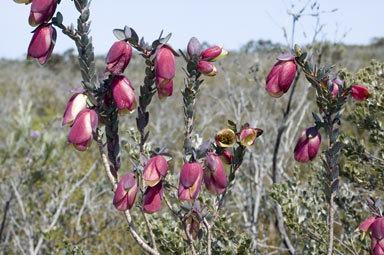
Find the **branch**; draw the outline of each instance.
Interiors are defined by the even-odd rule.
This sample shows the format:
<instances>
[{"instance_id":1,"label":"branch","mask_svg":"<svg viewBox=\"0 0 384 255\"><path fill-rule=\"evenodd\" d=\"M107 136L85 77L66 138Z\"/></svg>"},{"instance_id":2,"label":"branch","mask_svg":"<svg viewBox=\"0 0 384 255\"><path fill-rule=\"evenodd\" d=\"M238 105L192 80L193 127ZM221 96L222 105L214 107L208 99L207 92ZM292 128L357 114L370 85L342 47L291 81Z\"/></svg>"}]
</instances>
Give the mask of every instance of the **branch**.
<instances>
[{"instance_id":1,"label":"branch","mask_svg":"<svg viewBox=\"0 0 384 255\"><path fill-rule=\"evenodd\" d=\"M135 232L134 226L131 215L129 210L126 210L124 213L126 220L128 224L128 229L132 236L140 247L147 252L152 255L160 255L156 248L152 248L147 244L145 242L141 236L140 237L136 231ZM110 168L108 160L104 150L104 146L102 142L102 139L100 131L98 129L97 136L97 140L100 154L104 168L110 182L113 187L113 191L115 191L117 187L118 182L117 178L114 177L110 170Z\"/></svg>"}]
</instances>

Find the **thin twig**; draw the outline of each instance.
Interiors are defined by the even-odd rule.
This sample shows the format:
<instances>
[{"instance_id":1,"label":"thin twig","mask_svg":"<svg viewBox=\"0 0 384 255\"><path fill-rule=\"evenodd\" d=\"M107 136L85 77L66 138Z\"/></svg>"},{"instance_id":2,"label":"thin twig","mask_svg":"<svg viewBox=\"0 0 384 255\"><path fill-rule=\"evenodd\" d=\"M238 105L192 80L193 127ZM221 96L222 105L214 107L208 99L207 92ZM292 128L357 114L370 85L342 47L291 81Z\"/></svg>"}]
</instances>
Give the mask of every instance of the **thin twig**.
<instances>
[{"instance_id":1,"label":"thin twig","mask_svg":"<svg viewBox=\"0 0 384 255\"><path fill-rule=\"evenodd\" d=\"M160 254L156 249L152 248L147 244L145 242L142 237L138 235L138 234L135 230L134 231L132 218L128 209L124 213L126 220L128 224L128 229L132 236L140 247L144 249L147 252L152 255L160 255ZM97 139L100 155L102 160L105 171L113 187L113 190L116 190L118 181L117 180L113 175L110 170L110 168L108 160L104 150L104 145L103 145L100 132L98 130Z\"/></svg>"}]
</instances>

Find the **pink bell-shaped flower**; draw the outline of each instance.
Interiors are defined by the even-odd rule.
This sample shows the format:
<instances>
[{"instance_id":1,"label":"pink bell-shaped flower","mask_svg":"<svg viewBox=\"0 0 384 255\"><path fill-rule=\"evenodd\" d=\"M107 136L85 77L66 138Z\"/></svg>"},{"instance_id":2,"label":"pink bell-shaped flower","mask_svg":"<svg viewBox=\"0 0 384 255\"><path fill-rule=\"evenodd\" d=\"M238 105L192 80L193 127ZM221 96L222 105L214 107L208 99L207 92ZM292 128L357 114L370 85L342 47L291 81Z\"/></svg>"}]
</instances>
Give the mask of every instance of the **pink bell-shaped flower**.
<instances>
[{"instance_id":1,"label":"pink bell-shaped flower","mask_svg":"<svg viewBox=\"0 0 384 255\"><path fill-rule=\"evenodd\" d=\"M29 24L34 27L42 24L45 22L49 21L52 17L56 9L58 1L56 0L33 0L32 2L30 14L29 19Z\"/></svg>"},{"instance_id":2,"label":"pink bell-shaped flower","mask_svg":"<svg viewBox=\"0 0 384 255\"><path fill-rule=\"evenodd\" d=\"M93 140L93 136L96 132L96 130L98 123L98 117L97 113L93 110L87 109L83 109L77 116L71 128L68 139L68 144L74 144L75 148L81 151L85 151L91 144Z\"/></svg>"},{"instance_id":3,"label":"pink bell-shaped flower","mask_svg":"<svg viewBox=\"0 0 384 255\"><path fill-rule=\"evenodd\" d=\"M73 91L75 93L70 99L66 107L63 117L62 125L72 124L79 112L80 112L85 109L86 109L87 103L87 95L85 94L86 90L84 89L77 89Z\"/></svg>"},{"instance_id":4,"label":"pink bell-shaped flower","mask_svg":"<svg viewBox=\"0 0 384 255\"><path fill-rule=\"evenodd\" d=\"M278 57L278 61L273 67L267 77L266 82L266 89L268 93L272 96L277 98L281 96L288 91L294 79L296 72L296 64L294 60L295 56L289 54L285 54Z\"/></svg>"},{"instance_id":5,"label":"pink bell-shaped flower","mask_svg":"<svg viewBox=\"0 0 384 255\"><path fill-rule=\"evenodd\" d=\"M152 187L158 184L161 180L163 178L167 175L168 167L166 159L161 155L157 155L157 156L151 158L147 163L144 169L143 176L143 178L145 182L148 186Z\"/></svg>"},{"instance_id":6,"label":"pink bell-shaped flower","mask_svg":"<svg viewBox=\"0 0 384 255\"><path fill-rule=\"evenodd\" d=\"M194 163L186 163L182 168L180 175L180 179L178 189L178 196L180 200L195 200L198 196L200 191L201 185L203 178L203 172L202 168L200 164L196 162L192 162Z\"/></svg>"},{"instance_id":7,"label":"pink bell-shaped flower","mask_svg":"<svg viewBox=\"0 0 384 255\"><path fill-rule=\"evenodd\" d=\"M202 59L207 61L214 62L218 60L220 60L224 58L228 55L228 51L224 50L221 46L212 46L203 51L201 55Z\"/></svg>"},{"instance_id":8,"label":"pink bell-shaped flower","mask_svg":"<svg viewBox=\"0 0 384 255\"><path fill-rule=\"evenodd\" d=\"M36 58L40 64L45 64L52 52L56 41L57 34L55 28L50 24L41 24L35 31L29 46L28 51L27 58Z\"/></svg>"},{"instance_id":9,"label":"pink bell-shaped flower","mask_svg":"<svg viewBox=\"0 0 384 255\"><path fill-rule=\"evenodd\" d=\"M363 101L367 99L370 95L368 90L365 86L361 85L355 85L353 86L352 87L351 94L353 98L357 101Z\"/></svg>"},{"instance_id":10,"label":"pink bell-shaped flower","mask_svg":"<svg viewBox=\"0 0 384 255\"><path fill-rule=\"evenodd\" d=\"M144 202L143 209L145 213L153 213L158 211L161 209L161 205L163 197L163 189L162 182L158 182L155 186L148 186L144 194Z\"/></svg>"},{"instance_id":11,"label":"pink bell-shaped flower","mask_svg":"<svg viewBox=\"0 0 384 255\"><path fill-rule=\"evenodd\" d=\"M321 136L316 127L311 127L306 129L301 132L298 140L294 150L294 156L295 160L301 162L305 163L309 161L314 159L316 156L321 143Z\"/></svg>"},{"instance_id":12,"label":"pink bell-shaped flower","mask_svg":"<svg viewBox=\"0 0 384 255\"><path fill-rule=\"evenodd\" d=\"M174 52L171 47L165 44L160 44L156 50L155 63L155 81L159 94L160 99L166 98L168 96L172 95L173 85L172 79L174 78L175 74L175 61Z\"/></svg>"},{"instance_id":13,"label":"pink bell-shaped flower","mask_svg":"<svg viewBox=\"0 0 384 255\"><path fill-rule=\"evenodd\" d=\"M227 183L227 178L225 170L222 162L219 156L212 152L208 152L206 158L204 171L204 180L206 188L212 192L217 195L222 193L225 191Z\"/></svg>"},{"instance_id":14,"label":"pink bell-shaped flower","mask_svg":"<svg viewBox=\"0 0 384 255\"><path fill-rule=\"evenodd\" d=\"M135 176L133 173L129 173L121 178L114 195L113 203L117 210L122 211L124 211L128 209L131 209L135 200L138 189L137 181Z\"/></svg>"},{"instance_id":15,"label":"pink bell-shaped flower","mask_svg":"<svg viewBox=\"0 0 384 255\"><path fill-rule=\"evenodd\" d=\"M211 63L207 61L199 61L199 62L197 66L197 70L201 73L208 76L215 76L217 72L217 70L215 66Z\"/></svg>"},{"instance_id":16,"label":"pink bell-shaped flower","mask_svg":"<svg viewBox=\"0 0 384 255\"><path fill-rule=\"evenodd\" d=\"M135 98L134 89L131 84L130 80L127 77L123 76L118 76L113 78L111 86L112 86L112 91L115 104L118 109L120 114L131 113L136 109L137 105L136 99Z\"/></svg>"},{"instance_id":17,"label":"pink bell-shaped flower","mask_svg":"<svg viewBox=\"0 0 384 255\"><path fill-rule=\"evenodd\" d=\"M359 231L367 232L372 231L371 238L371 251L372 255L384 255L384 217L377 217L373 216L365 220L355 231L355 232L361 230Z\"/></svg>"},{"instance_id":18,"label":"pink bell-shaped flower","mask_svg":"<svg viewBox=\"0 0 384 255\"><path fill-rule=\"evenodd\" d=\"M108 53L105 61L107 65L105 72L109 72L114 75L119 75L124 72L125 69L129 63L132 55L132 48L129 44L124 41L118 41L113 44Z\"/></svg>"}]
</instances>

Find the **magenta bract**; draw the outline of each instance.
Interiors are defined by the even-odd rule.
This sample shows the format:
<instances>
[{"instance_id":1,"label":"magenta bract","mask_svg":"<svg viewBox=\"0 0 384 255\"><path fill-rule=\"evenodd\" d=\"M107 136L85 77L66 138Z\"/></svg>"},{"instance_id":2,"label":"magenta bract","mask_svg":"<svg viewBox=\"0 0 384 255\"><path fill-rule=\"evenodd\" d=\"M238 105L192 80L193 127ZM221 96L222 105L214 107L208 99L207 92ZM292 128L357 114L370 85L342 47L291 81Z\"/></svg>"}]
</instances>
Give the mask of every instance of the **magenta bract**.
<instances>
[{"instance_id":1,"label":"magenta bract","mask_svg":"<svg viewBox=\"0 0 384 255\"><path fill-rule=\"evenodd\" d=\"M153 213L159 211L161 208L161 204L163 197L163 187L161 181L154 186L153 187L149 186L147 188L144 194L144 202L143 209L145 213Z\"/></svg>"},{"instance_id":2,"label":"magenta bract","mask_svg":"<svg viewBox=\"0 0 384 255\"><path fill-rule=\"evenodd\" d=\"M363 101L367 99L370 95L368 90L365 86L361 85L355 85L353 86L352 87L351 94L353 98L357 101Z\"/></svg>"},{"instance_id":3,"label":"magenta bract","mask_svg":"<svg viewBox=\"0 0 384 255\"><path fill-rule=\"evenodd\" d=\"M87 91L83 89L82 89L78 91L80 92L74 94L70 99L66 107L63 117L62 125L71 124L72 124L79 112L80 112L85 109L86 109L87 103L87 96L83 93Z\"/></svg>"},{"instance_id":4,"label":"magenta bract","mask_svg":"<svg viewBox=\"0 0 384 255\"><path fill-rule=\"evenodd\" d=\"M68 144L74 144L75 148L81 151L85 151L91 144L93 140L93 136L96 132L96 130L98 123L98 118L97 113L93 110L88 109L84 109L79 113L75 119L70 131L68 139Z\"/></svg>"},{"instance_id":5,"label":"magenta bract","mask_svg":"<svg viewBox=\"0 0 384 255\"><path fill-rule=\"evenodd\" d=\"M295 76L296 72L296 64L294 60L290 58L284 57L285 58L280 58L285 60L279 60L273 67L267 77L266 82L266 89L269 94L274 97L280 97L289 90Z\"/></svg>"},{"instance_id":6,"label":"magenta bract","mask_svg":"<svg viewBox=\"0 0 384 255\"><path fill-rule=\"evenodd\" d=\"M137 105L136 99L135 98L134 89L131 84L130 80L127 77L123 76L118 76L113 78L112 83L111 82L113 96L116 106L121 114L127 113L131 113L136 109Z\"/></svg>"},{"instance_id":7,"label":"magenta bract","mask_svg":"<svg viewBox=\"0 0 384 255\"><path fill-rule=\"evenodd\" d=\"M178 189L178 198L181 200L195 200L199 194L201 186L201 183L203 179L203 172L202 168L200 164L196 162L192 162L194 163L186 163L182 168L180 175L180 179Z\"/></svg>"},{"instance_id":8,"label":"magenta bract","mask_svg":"<svg viewBox=\"0 0 384 255\"><path fill-rule=\"evenodd\" d=\"M56 36L57 36L55 28L50 24L41 24L35 31L29 46L27 58L37 58L40 64L45 64L52 52L56 41Z\"/></svg>"},{"instance_id":9,"label":"magenta bract","mask_svg":"<svg viewBox=\"0 0 384 255\"><path fill-rule=\"evenodd\" d=\"M206 188L215 194L220 194L224 192L226 188L227 182L227 178L225 170L222 162L219 156L212 152L208 152L210 153L207 153L205 165L204 170L204 181Z\"/></svg>"},{"instance_id":10,"label":"magenta bract","mask_svg":"<svg viewBox=\"0 0 384 255\"><path fill-rule=\"evenodd\" d=\"M228 55L228 51L224 50L222 47L218 46L212 46L202 52L201 56L203 60L209 61L212 62L225 58Z\"/></svg>"},{"instance_id":11,"label":"magenta bract","mask_svg":"<svg viewBox=\"0 0 384 255\"><path fill-rule=\"evenodd\" d=\"M52 17L56 9L58 1L56 0L33 0L32 2L30 14L29 19L29 24L32 26L37 26L42 24L45 22L49 21Z\"/></svg>"},{"instance_id":12,"label":"magenta bract","mask_svg":"<svg viewBox=\"0 0 384 255\"><path fill-rule=\"evenodd\" d=\"M304 163L314 159L316 156L321 143L321 136L316 127L311 127L306 129L301 132L298 140L294 150L294 156L295 160L300 162L304 162Z\"/></svg>"},{"instance_id":13,"label":"magenta bract","mask_svg":"<svg viewBox=\"0 0 384 255\"><path fill-rule=\"evenodd\" d=\"M105 72L109 72L108 71L114 75L119 75L124 72L125 69L129 63L132 55L132 48L129 44L124 41L118 41L113 44L108 53L105 61L107 65Z\"/></svg>"},{"instance_id":14,"label":"magenta bract","mask_svg":"<svg viewBox=\"0 0 384 255\"><path fill-rule=\"evenodd\" d=\"M117 210L122 211L124 211L128 209L131 209L135 200L138 188L137 183L136 177L133 173L129 173L121 178L114 195L113 203Z\"/></svg>"},{"instance_id":15,"label":"magenta bract","mask_svg":"<svg viewBox=\"0 0 384 255\"><path fill-rule=\"evenodd\" d=\"M167 173L168 167L166 159L161 155L157 155L157 156L151 158L147 163L144 169L143 176L143 178L145 182L148 186L152 187L156 185L160 182L163 177L164 179Z\"/></svg>"},{"instance_id":16,"label":"magenta bract","mask_svg":"<svg viewBox=\"0 0 384 255\"><path fill-rule=\"evenodd\" d=\"M205 75L210 76L215 76L217 72L217 70L215 66L211 63L207 61L199 61L198 65L197 66L198 71Z\"/></svg>"}]
</instances>

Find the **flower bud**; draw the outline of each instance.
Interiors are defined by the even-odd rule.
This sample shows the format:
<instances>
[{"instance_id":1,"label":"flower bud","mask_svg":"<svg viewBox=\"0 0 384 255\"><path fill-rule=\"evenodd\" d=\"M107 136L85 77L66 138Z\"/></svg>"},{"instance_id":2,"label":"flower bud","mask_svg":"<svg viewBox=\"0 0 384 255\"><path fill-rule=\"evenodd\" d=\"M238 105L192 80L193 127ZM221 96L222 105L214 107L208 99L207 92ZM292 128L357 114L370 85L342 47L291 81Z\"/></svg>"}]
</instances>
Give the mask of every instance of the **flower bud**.
<instances>
[{"instance_id":1,"label":"flower bud","mask_svg":"<svg viewBox=\"0 0 384 255\"><path fill-rule=\"evenodd\" d=\"M113 203L117 210L122 211L124 211L128 209L131 209L135 200L138 189L137 181L135 176L133 173L129 173L121 178L114 195Z\"/></svg>"},{"instance_id":2,"label":"flower bud","mask_svg":"<svg viewBox=\"0 0 384 255\"><path fill-rule=\"evenodd\" d=\"M321 136L316 127L311 127L306 129L301 132L297 143L294 150L294 156L295 160L300 162L304 162L304 163L314 159L316 156L321 143Z\"/></svg>"},{"instance_id":3,"label":"flower bud","mask_svg":"<svg viewBox=\"0 0 384 255\"><path fill-rule=\"evenodd\" d=\"M145 182L148 186L152 187L156 185L160 182L163 177L164 179L167 173L168 167L166 159L161 155L157 155L157 156L151 158L147 163L144 169L143 176L143 178Z\"/></svg>"},{"instance_id":4,"label":"flower bud","mask_svg":"<svg viewBox=\"0 0 384 255\"><path fill-rule=\"evenodd\" d=\"M203 74L209 76L215 76L217 72L217 70L215 66L209 62L207 61L199 61L198 65L197 66L198 71Z\"/></svg>"},{"instance_id":5,"label":"flower bud","mask_svg":"<svg viewBox=\"0 0 384 255\"><path fill-rule=\"evenodd\" d=\"M230 165L231 163L232 165L232 157L231 153L227 150L225 150L227 149L223 150L223 154L221 158L223 163L226 164Z\"/></svg>"},{"instance_id":6,"label":"flower bud","mask_svg":"<svg viewBox=\"0 0 384 255\"><path fill-rule=\"evenodd\" d=\"M187 163L183 166L180 174L180 178L178 190L178 198L181 200L195 200L198 196L200 191L202 179L203 179L203 172L202 168L200 164L196 162L192 162L194 163Z\"/></svg>"},{"instance_id":7,"label":"flower bud","mask_svg":"<svg viewBox=\"0 0 384 255\"><path fill-rule=\"evenodd\" d=\"M137 105L136 99L135 98L134 89L131 84L130 80L127 77L123 76L118 76L113 78L111 85L112 89L113 98L117 108L118 108L120 114L131 113L136 109Z\"/></svg>"},{"instance_id":8,"label":"flower bud","mask_svg":"<svg viewBox=\"0 0 384 255\"><path fill-rule=\"evenodd\" d=\"M164 101L167 97L171 96L173 92L173 80L168 81L168 83L164 84L163 83L164 79L160 78L156 78L156 84L159 84L157 85L156 85L158 93L158 98L159 96L160 101Z\"/></svg>"},{"instance_id":9,"label":"flower bud","mask_svg":"<svg viewBox=\"0 0 384 255\"><path fill-rule=\"evenodd\" d=\"M239 135L240 143L243 146L250 146L254 144L255 139L263 133L263 131L262 130L257 128L256 129L249 127L244 128L246 129L241 130Z\"/></svg>"},{"instance_id":10,"label":"flower bud","mask_svg":"<svg viewBox=\"0 0 384 255\"><path fill-rule=\"evenodd\" d=\"M361 85L355 85L353 86L352 87L351 94L353 98L357 101L363 101L367 99L370 95L368 90L365 86Z\"/></svg>"},{"instance_id":11,"label":"flower bud","mask_svg":"<svg viewBox=\"0 0 384 255\"><path fill-rule=\"evenodd\" d=\"M35 31L29 46L27 58L36 58L40 64L45 64L52 52L56 41L56 31L54 27L53 28L51 24L41 24Z\"/></svg>"},{"instance_id":12,"label":"flower bud","mask_svg":"<svg viewBox=\"0 0 384 255\"><path fill-rule=\"evenodd\" d=\"M77 89L74 91L75 93L70 99L66 107L63 117L62 125L71 124L72 124L79 112L85 109L86 109L87 103L87 95L83 93L87 91L84 89Z\"/></svg>"},{"instance_id":13,"label":"flower bud","mask_svg":"<svg viewBox=\"0 0 384 255\"><path fill-rule=\"evenodd\" d=\"M214 62L221 59L225 58L228 54L228 51L224 50L221 46L212 46L214 47L209 47L209 48L203 51L201 55L203 60L208 60L206 61Z\"/></svg>"},{"instance_id":14,"label":"flower bud","mask_svg":"<svg viewBox=\"0 0 384 255\"><path fill-rule=\"evenodd\" d=\"M96 132L96 130L98 123L98 117L97 113L93 110L88 109L84 109L77 115L74 121L69 134L68 140L68 144L73 144L75 148L81 151L85 151L91 144L93 140L93 136Z\"/></svg>"},{"instance_id":15,"label":"flower bud","mask_svg":"<svg viewBox=\"0 0 384 255\"><path fill-rule=\"evenodd\" d=\"M108 53L105 61L107 65L105 72L109 72L114 75L119 75L124 72L125 69L129 63L132 55L132 48L129 44L124 41L118 41L113 44Z\"/></svg>"},{"instance_id":16,"label":"flower bud","mask_svg":"<svg viewBox=\"0 0 384 255\"><path fill-rule=\"evenodd\" d=\"M236 135L232 129L227 128L218 132L215 138L217 146L222 147L232 147L236 142Z\"/></svg>"},{"instance_id":17,"label":"flower bud","mask_svg":"<svg viewBox=\"0 0 384 255\"><path fill-rule=\"evenodd\" d=\"M56 0L33 0L32 2L30 14L29 19L29 24L34 27L42 24L45 22L49 21L52 17L56 9L58 1Z\"/></svg>"},{"instance_id":18,"label":"flower bud","mask_svg":"<svg viewBox=\"0 0 384 255\"><path fill-rule=\"evenodd\" d=\"M204 180L206 188L215 194L220 194L224 192L226 188L227 182L227 178L225 170L222 162L219 156L212 152L208 152L210 153L207 153L205 165L203 173L204 173Z\"/></svg>"},{"instance_id":19,"label":"flower bud","mask_svg":"<svg viewBox=\"0 0 384 255\"><path fill-rule=\"evenodd\" d=\"M154 186L153 187L149 186L147 188L144 194L144 202L143 209L145 213L153 213L159 211L161 208L161 204L163 197L163 187L161 181Z\"/></svg>"},{"instance_id":20,"label":"flower bud","mask_svg":"<svg viewBox=\"0 0 384 255\"><path fill-rule=\"evenodd\" d=\"M197 38L196 37L192 37L189 42L187 47L187 51L189 55L191 58L195 58L199 56L200 56L201 50L201 45Z\"/></svg>"},{"instance_id":21,"label":"flower bud","mask_svg":"<svg viewBox=\"0 0 384 255\"><path fill-rule=\"evenodd\" d=\"M273 67L267 77L266 82L266 89L269 94L274 97L278 98L288 91L294 79L296 72L296 64L294 60L295 56L289 54L285 54L278 57L278 61Z\"/></svg>"},{"instance_id":22,"label":"flower bud","mask_svg":"<svg viewBox=\"0 0 384 255\"><path fill-rule=\"evenodd\" d=\"M342 86L342 81L339 79L337 78L332 80L333 86L333 96L336 97L339 91L340 86Z\"/></svg>"}]
</instances>

